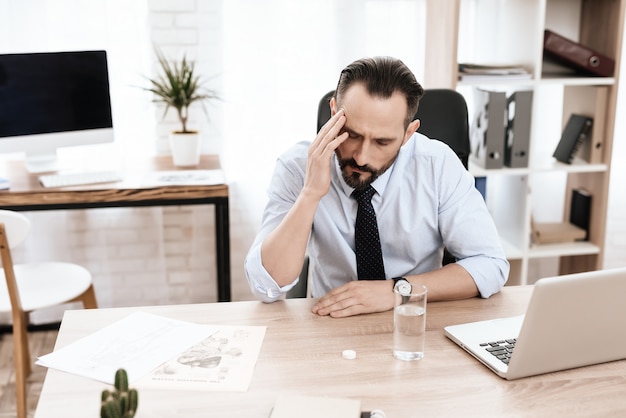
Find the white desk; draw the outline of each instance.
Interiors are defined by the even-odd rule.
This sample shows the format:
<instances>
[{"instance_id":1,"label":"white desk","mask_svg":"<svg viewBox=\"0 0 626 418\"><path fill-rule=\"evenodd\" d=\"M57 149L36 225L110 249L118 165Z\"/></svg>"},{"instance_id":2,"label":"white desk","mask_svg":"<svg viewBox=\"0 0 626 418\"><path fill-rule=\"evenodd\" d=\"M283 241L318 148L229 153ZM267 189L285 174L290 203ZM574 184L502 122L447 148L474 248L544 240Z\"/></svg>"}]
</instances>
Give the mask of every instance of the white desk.
<instances>
[{"instance_id":1,"label":"white desk","mask_svg":"<svg viewBox=\"0 0 626 418\"><path fill-rule=\"evenodd\" d=\"M392 356L392 312L337 319L310 314L313 299L296 299L268 304L257 302L238 302L139 308L120 308L66 312L55 348L62 347L138 309L174 318L202 323L225 324L266 325L267 331L249 390L244 393L221 393L162 390L140 390L138 418L173 417L224 417L267 418L280 392L287 392L318 396L346 397L361 400L363 410L383 409L388 418L447 416L520 416L539 417L588 416L599 417L626 416L626 360L527 378L509 382L498 377L463 351L443 335L442 328L448 324L523 314L533 287L504 287L502 292L486 300L477 299L449 302L429 303L427 314L426 358L419 362L401 362ZM53 370L48 370L35 418L86 418L99 416L100 392L108 385ZM345 348L357 351L357 360L344 360L340 354Z\"/></svg>"}]
</instances>

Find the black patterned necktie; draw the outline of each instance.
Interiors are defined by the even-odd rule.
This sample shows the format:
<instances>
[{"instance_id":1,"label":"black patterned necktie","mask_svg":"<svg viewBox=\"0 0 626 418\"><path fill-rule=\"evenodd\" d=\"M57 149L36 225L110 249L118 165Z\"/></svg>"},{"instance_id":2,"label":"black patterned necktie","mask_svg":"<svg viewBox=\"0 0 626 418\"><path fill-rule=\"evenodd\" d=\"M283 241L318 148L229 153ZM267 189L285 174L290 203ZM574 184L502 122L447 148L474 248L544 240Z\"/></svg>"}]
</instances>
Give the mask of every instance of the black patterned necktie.
<instances>
[{"instance_id":1,"label":"black patterned necktie","mask_svg":"<svg viewBox=\"0 0 626 418\"><path fill-rule=\"evenodd\" d=\"M351 196L358 202L358 208L355 229L355 247L357 267L357 275L359 280L368 279L384 279L385 275L379 233L377 223L376 214L372 205L371 199L376 190L370 185L366 189L354 191Z\"/></svg>"}]
</instances>

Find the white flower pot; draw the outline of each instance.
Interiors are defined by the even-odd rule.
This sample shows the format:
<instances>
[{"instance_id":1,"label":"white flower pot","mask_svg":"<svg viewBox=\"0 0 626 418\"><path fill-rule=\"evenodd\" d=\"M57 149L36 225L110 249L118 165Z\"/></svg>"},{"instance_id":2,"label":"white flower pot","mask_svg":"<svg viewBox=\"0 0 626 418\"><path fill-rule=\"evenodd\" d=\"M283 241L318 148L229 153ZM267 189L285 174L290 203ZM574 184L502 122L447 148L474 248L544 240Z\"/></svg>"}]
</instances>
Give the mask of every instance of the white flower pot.
<instances>
[{"instance_id":1,"label":"white flower pot","mask_svg":"<svg viewBox=\"0 0 626 418\"><path fill-rule=\"evenodd\" d=\"M169 137L170 147L174 165L178 167L185 167L198 166L200 159L200 136L197 132L185 133L172 132Z\"/></svg>"}]
</instances>

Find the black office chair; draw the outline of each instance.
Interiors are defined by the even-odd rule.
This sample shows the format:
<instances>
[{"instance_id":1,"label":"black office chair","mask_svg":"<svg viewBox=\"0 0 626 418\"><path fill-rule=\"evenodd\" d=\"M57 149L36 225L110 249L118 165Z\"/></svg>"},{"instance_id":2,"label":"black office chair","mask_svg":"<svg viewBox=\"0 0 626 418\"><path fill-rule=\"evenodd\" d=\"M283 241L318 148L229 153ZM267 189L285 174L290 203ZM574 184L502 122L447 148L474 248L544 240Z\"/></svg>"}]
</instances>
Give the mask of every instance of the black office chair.
<instances>
[{"instance_id":1,"label":"black office chair","mask_svg":"<svg viewBox=\"0 0 626 418\"><path fill-rule=\"evenodd\" d=\"M306 256L303 265L303 267L299 276L299 280L297 284L291 289L286 293L286 298L303 298L307 297L308 289L308 284L309 262L309 258L310 257Z\"/></svg>"},{"instance_id":2,"label":"black office chair","mask_svg":"<svg viewBox=\"0 0 626 418\"><path fill-rule=\"evenodd\" d=\"M421 123L418 131L430 138L439 140L450 146L467 170L470 151L469 124L467 105L463 96L455 90L449 89L428 89L424 92L414 119L420 119ZM321 99L318 106L317 131L330 119L331 114L329 102L334 94L334 89L325 94ZM299 283L287 293L287 298L307 297L307 284L309 260L306 258L300 277ZM444 265L455 262L455 258L444 247L444 253L442 263Z\"/></svg>"},{"instance_id":3,"label":"black office chair","mask_svg":"<svg viewBox=\"0 0 626 418\"><path fill-rule=\"evenodd\" d=\"M468 160L470 153L469 124L468 111L466 102L464 98L459 92L449 89L429 89L425 90L415 117L421 121L418 131L430 138L439 140L449 145L461 160L466 169L468 168Z\"/></svg>"},{"instance_id":4,"label":"black office chair","mask_svg":"<svg viewBox=\"0 0 626 418\"><path fill-rule=\"evenodd\" d=\"M333 97L335 90L331 90L322 97L319 102L318 106L317 123L317 127L316 132L319 132L323 125L331 118L330 99Z\"/></svg>"},{"instance_id":5,"label":"black office chair","mask_svg":"<svg viewBox=\"0 0 626 418\"><path fill-rule=\"evenodd\" d=\"M467 105L465 99L459 92L449 89L426 89L424 93L414 119L420 119L420 127L417 131L430 138L439 140L447 144L457 155L467 170L470 151L469 122ZM457 259L444 247L442 265L454 263Z\"/></svg>"}]
</instances>

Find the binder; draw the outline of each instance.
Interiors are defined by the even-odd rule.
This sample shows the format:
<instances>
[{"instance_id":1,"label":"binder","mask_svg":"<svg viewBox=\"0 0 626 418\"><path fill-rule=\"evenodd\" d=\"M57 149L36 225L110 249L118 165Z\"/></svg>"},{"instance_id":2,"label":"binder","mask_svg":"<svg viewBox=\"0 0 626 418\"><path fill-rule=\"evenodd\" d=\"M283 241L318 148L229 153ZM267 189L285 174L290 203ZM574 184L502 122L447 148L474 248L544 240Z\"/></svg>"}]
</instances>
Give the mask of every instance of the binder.
<instances>
[{"instance_id":1,"label":"binder","mask_svg":"<svg viewBox=\"0 0 626 418\"><path fill-rule=\"evenodd\" d=\"M606 77L612 77L614 73L615 64L614 60L592 49L549 30L544 30L544 53L572 67L594 75Z\"/></svg>"},{"instance_id":2,"label":"binder","mask_svg":"<svg viewBox=\"0 0 626 418\"><path fill-rule=\"evenodd\" d=\"M506 139L504 164L509 167L514 168L523 168L528 166L529 153L533 91L516 91L507 100L507 122L505 138Z\"/></svg>"},{"instance_id":3,"label":"binder","mask_svg":"<svg viewBox=\"0 0 626 418\"><path fill-rule=\"evenodd\" d=\"M474 94L476 111L471 126L471 149L470 155L472 160L478 165L487 169L496 169L503 167L504 153L504 145L506 117L506 94L502 92L490 91L478 88L474 88Z\"/></svg>"},{"instance_id":4,"label":"binder","mask_svg":"<svg viewBox=\"0 0 626 418\"><path fill-rule=\"evenodd\" d=\"M594 122L591 131L590 139L582 142L575 155L575 158L579 158L591 164L599 164L603 162L605 128L606 110L608 99L608 87L604 86L597 86L592 88L595 92L595 99L584 99L591 106L585 109L589 114L593 114L593 118ZM571 96L567 93L563 100L569 100ZM580 100L575 97L574 100Z\"/></svg>"},{"instance_id":5,"label":"binder","mask_svg":"<svg viewBox=\"0 0 626 418\"><path fill-rule=\"evenodd\" d=\"M562 134L561 138L553 155L558 161L569 164L571 163L578 148L580 147L581 143L589 139L593 122L592 118L585 116L576 114L572 114L569 119Z\"/></svg>"},{"instance_id":6,"label":"binder","mask_svg":"<svg viewBox=\"0 0 626 418\"><path fill-rule=\"evenodd\" d=\"M570 223L586 231L584 240L589 240L589 228L591 216L591 204L592 196L587 190L580 188L576 189L572 189L570 212Z\"/></svg>"}]
</instances>

